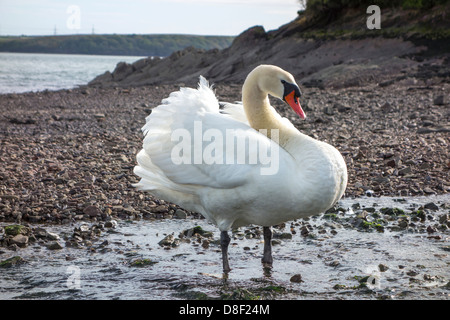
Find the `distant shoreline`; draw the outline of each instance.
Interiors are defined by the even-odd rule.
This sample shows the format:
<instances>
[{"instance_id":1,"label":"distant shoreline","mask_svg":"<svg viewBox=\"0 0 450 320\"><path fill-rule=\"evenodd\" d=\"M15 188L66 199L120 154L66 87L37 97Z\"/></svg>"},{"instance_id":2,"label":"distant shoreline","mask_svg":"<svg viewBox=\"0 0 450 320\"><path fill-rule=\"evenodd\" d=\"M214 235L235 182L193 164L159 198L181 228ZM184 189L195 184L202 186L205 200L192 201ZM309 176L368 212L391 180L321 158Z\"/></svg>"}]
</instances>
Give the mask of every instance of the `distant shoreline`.
<instances>
[{"instance_id":1,"label":"distant shoreline","mask_svg":"<svg viewBox=\"0 0 450 320\"><path fill-rule=\"evenodd\" d=\"M0 36L0 52L23 53L68 54L110 55L123 56L167 56L174 52L189 47L206 50L215 49L223 49L230 46L235 37L233 36L207 36L175 34L148 34L150 35L138 34L123 35L115 34L94 34L92 35L66 35L44 36Z\"/></svg>"}]
</instances>

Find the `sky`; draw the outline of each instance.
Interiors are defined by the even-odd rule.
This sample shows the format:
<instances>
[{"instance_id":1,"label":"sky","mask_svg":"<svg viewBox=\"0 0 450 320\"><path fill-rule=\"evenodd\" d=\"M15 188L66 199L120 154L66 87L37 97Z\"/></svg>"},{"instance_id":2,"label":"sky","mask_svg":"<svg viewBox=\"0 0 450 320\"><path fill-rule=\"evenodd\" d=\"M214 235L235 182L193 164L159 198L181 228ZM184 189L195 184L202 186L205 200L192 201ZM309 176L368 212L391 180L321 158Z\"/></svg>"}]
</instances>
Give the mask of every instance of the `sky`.
<instances>
[{"instance_id":1,"label":"sky","mask_svg":"<svg viewBox=\"0 0 450 320\"><path fill-rule=\"evenodd\" d=\"M262 25L267 31L272 30L295 19L301 7L299 0L127 0L0 0L0 35L22 35L105 34L188 34L211 35L237 35L249 28L256 25Z\"/></svg>"}]
</instances>

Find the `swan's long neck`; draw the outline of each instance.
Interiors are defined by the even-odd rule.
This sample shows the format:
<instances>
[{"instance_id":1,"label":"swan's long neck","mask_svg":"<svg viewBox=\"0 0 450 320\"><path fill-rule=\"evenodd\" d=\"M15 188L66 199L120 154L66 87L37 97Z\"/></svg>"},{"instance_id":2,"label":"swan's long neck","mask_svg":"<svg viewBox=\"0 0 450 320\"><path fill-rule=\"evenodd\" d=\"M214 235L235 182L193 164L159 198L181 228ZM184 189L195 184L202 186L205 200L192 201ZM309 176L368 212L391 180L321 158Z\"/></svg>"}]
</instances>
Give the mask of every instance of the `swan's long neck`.
<instances>
[{"instance_id":1,"label":"swan's long neck","mask_svg":"<svg viewBox=\"0 0 450 320\"><path fill-rule=\"evenodd\" d=\"M242 91L242 96L243 106L248 120L251 127L266 135L273 140L277 137L280 146L284 147L292 136L294 135L292 128L286 127L281 118L270 104L268 93L261 90L258 85L255 77L248 77L245 82ZM274 129L278 129L278 135L272 134Z\"/></svg>"}]
</instances>

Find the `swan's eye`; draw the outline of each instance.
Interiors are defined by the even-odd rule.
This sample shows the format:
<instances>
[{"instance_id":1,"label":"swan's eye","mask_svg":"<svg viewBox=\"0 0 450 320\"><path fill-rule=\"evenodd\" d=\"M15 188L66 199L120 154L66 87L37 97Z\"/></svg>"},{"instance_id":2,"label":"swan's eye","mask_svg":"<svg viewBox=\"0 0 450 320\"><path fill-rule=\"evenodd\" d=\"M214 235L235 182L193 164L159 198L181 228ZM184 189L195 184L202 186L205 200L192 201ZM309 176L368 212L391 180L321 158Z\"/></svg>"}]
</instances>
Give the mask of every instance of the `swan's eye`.
<instances>
[{"instance_id":1,"label":"swan's eye","mask_svg":"<svg viewBox=\"0 0 450 320\"><path fill-rule=\"evenodd\" d=\"M283 85L287 83L285 80L281 80L281 82Z\"/></svg>"}]
</instances>

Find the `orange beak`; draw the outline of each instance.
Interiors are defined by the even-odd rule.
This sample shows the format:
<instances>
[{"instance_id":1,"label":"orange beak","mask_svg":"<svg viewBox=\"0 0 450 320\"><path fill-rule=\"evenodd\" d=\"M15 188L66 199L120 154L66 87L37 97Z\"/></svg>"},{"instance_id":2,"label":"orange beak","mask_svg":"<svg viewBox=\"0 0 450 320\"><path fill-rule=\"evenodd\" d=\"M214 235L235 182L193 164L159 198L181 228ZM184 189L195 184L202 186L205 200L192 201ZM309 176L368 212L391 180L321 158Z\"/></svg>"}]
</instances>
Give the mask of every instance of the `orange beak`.
<instances>
[{"instance_id":1,"label":"orange beak","mask_svg":"<svg viewBox=\"0 0 450 320\"><path fill-rule=\"evenodd\" d=\"M292 92L285 96L284 98L285 100L291 107L300 117L302 119L306 119L306 115L303 110L299 102L299 100L297 96L296 98L295 91L292 91Z\"/></svg>"}]
</instances>

